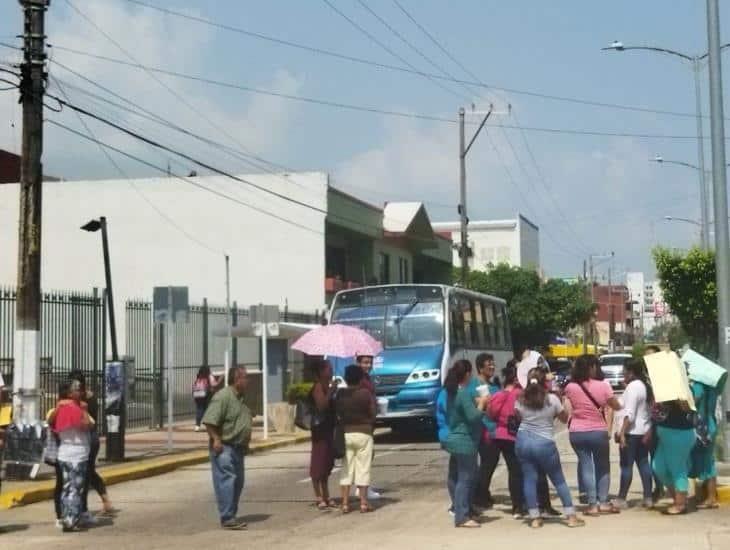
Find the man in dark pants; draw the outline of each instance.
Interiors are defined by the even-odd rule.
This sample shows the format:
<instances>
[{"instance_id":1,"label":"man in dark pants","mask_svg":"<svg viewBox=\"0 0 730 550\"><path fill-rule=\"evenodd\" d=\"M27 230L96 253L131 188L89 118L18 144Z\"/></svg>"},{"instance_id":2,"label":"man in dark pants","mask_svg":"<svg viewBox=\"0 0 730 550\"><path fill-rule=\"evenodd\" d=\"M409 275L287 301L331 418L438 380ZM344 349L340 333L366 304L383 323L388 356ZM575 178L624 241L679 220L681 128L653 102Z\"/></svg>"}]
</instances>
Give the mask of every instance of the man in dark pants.
<instances>
[{"instance_id":1,"label":"man in dark pants","mask_svg":"<svg viewBox=\"0 0 730 550\"><path fill-rule=\"evenodd\" d=\"M490 490L491 480L499 461L500 451L494 440L494 432L497 424L485 414L483 420L483 433L478 447L479 459L479 468L473 501L475 505L484 508L491 508L494 504ZM497 393L501 388L500 382L495 376L495 364L493 354L483 353L477 356L475 362L479 385L488 385L490 395Z\"/></svg>"},{"instance_id":2,"label":"man in dark pants","mask_svg":"<svg viewBox=\"0 0 730 550\"><path fill-rule=\"evenodd\" d=\"M247 385L247 373L244 367L236 367L229 370L228 386L214 395L202 419L210 438L210 457L213 482L221 525L224 529L235 530L244 530L248 527L245 522L237 517L239 503L244 484L244 456L250 442L252 425L252 416L244 400L244 395Z\"/></svg>"}]
</instances>

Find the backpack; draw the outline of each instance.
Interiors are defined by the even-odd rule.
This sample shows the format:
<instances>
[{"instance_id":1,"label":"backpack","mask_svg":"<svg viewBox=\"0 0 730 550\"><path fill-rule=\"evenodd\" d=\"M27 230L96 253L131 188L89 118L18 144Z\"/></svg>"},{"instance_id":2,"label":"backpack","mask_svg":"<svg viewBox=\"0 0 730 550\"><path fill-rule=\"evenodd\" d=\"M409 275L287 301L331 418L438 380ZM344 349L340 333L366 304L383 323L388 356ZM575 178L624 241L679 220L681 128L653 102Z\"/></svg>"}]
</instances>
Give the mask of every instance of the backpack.
<instances>
[{"instance_id":1,"label":"backpack","mask_svg":"<svg viewBox=\"0 0 730 550\"><path fill-rule=\"evenodd\" d=\"M209 386L209 382L207 378L197 378L194 382L192 388L192 393L194 398L199 399L208 397Z\"/></svg>"}]
</instances>

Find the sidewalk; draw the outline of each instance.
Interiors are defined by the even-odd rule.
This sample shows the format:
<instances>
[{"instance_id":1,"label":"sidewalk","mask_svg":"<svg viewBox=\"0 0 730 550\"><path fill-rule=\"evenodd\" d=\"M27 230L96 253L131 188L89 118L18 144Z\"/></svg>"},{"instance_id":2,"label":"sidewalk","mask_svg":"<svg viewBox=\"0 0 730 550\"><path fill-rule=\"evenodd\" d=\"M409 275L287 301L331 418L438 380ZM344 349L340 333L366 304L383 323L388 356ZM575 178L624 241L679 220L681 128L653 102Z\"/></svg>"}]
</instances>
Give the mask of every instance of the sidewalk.
<instances>
[{"instance_id":1,"label":"sidewalk","mask_svg":"<svg viewBox=\"0 0 730 550\"><path fill-rule=\"evenodd\" d=\"M125 442L125 461L121 463L105 463L105 442L103 438L97 466L99 473L107 485L158 475L183 467L203 463L208 460L208 438L205 431L195 432L190 422L176 424L173 431L173 448L169 452L167 442L168 430L127 432ZM20 506L52 498L55 485L55 474L49 466L43 465L40 472L35 480L18 482L11 481L3 482L0 497L0 509L6 509L15 506ZM280 447L308 441L310 437L309 432L298 430L293 434L278 434L270 430L268 440L263 440L263 429L260 422L255 421L249 453L257 453Z\"/></svg>"}]
</instances>

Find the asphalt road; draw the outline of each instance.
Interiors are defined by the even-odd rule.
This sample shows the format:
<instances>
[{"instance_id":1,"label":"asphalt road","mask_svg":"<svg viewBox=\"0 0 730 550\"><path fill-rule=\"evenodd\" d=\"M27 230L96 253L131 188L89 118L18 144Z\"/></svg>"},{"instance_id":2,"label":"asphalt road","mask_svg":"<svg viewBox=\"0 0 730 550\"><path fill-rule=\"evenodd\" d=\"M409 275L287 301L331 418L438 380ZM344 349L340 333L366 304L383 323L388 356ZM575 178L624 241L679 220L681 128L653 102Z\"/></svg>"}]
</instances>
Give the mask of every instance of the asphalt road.
<instances>
[{"instance_id":1,"label":"asphalt road","mask_svg":"<svg viewBox=\"0 0 730 550\"><path fill-rule=\"evenodd\" d=\"M338 512L320 512L312 506L311 486L307 477L308 443L249 457L246 464L247 481L240 514L249 522L248 532L230 532L219 529L208 465L199 465L161 476L110 487L110 493L120 512L113 522L76 534L62 534L54 528L51 502L47 502L0 512L0 549L26 548L189 549L225 548L320 548L481 548L494 545L502 547L580 549L652 548L671 549L730 548L730 516L728 508L669 518L657 512L630 510L618 516L589 518L586 529L567 530L559 521L549 522L541 531L534 531L508 515L505 469L500 465L493 483L493 492L500 503L484 517L482 530L453 529L453 519L447 513L448 501L445 489L446 456L436 443L422 440L404 441L389 437L378 440L373 478L384 494L374 513L343 516ZM562 434L560 438L565 471L568 478L575 478L575 459ZM337 476L335 472L331 486L335 493ZM98 501L92 497L92 509L98 509ZM615 487L619 481L616 474L611 485Z\"/></svg>"}]
</instances>

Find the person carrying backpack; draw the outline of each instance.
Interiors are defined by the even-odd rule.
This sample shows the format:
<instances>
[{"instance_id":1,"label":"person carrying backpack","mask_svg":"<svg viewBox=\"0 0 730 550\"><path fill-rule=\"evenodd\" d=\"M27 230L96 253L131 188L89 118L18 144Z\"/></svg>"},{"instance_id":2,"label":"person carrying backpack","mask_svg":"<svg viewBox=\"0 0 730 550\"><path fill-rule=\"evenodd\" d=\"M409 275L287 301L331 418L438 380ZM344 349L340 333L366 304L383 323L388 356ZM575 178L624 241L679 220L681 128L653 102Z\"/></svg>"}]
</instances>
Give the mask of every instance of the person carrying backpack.
<instances>
[{"instance_id":1,"label":"person carrying backpack","mask_svg":"<svg viewBox=\"0 0 730 550\"><path fill-rule=\"evenodd\" d=\"M211 372L209 366L201 366L192 385L192 394L196 408L195 431L198 432L201 430L201 422L211 397Z\"/></svg>"}]
</instances>

